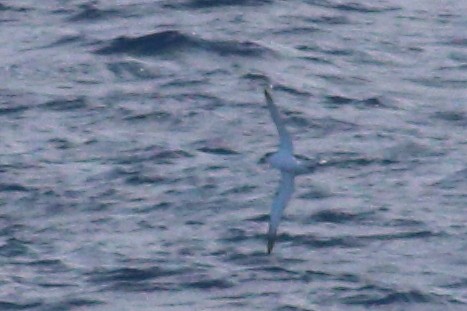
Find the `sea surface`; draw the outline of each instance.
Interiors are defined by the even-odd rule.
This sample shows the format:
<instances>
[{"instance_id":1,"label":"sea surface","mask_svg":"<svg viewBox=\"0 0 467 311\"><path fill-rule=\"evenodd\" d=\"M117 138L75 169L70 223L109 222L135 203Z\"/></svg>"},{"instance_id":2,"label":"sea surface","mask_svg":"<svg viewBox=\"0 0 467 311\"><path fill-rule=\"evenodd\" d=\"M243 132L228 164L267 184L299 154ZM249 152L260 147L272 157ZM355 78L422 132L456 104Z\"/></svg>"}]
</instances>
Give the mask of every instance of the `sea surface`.
<instances>
[{"instance_id":1,"label":"sea surface","mask_svg":"<svg viewBox=\"0 0 467 311\"><path fill-rule=\"evenodd\" d=\"M0 2L0 310L60 311L65 310L235 310L467 310L467 1L343 0L121 0L117 1L51 0L4 0ZM264 102L263 87L272 83L275 100L293 137L297 154L322 164L311 174L297 177L295 193L285 212L273 253L267 256L265 236L270 208L279 180L279 174L259 160L277 147L277 134Z\"/></svg>"}]
</instances>

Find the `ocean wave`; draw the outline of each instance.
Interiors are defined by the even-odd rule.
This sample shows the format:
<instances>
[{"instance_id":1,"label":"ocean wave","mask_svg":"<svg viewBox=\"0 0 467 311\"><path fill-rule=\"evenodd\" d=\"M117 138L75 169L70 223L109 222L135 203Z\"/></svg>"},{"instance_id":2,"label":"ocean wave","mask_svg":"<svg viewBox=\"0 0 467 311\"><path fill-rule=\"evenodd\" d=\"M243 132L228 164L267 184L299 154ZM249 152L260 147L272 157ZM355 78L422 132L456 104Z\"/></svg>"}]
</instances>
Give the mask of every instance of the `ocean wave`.
<instances>
[{"instance_id":1,"label":"ocean wave","mask_svg":"<svg viewBox=\"0 0 467 311\"><path fill-rule=\"evenodd\" d=\"M88 3L79 6L79 11L73 15L68 18L69 21L74 22L89 22L94 20L103 19L107 19L110 17L117 16L120 12L116 9L106 9L108 10L98 8L95 3Z\"/></svg>"},{"instance_id":2,"label":"ocean wave","mask_svg":"<svg viewBox=\"0 0 467 311\"><path fill-rule=\"evenodd\" d=\"M350 305L361 305L367 307L387 306L394 305L399 307L405 306L410 309L410 306L419 305L424 307L430 309L435 305L444 305L447 303L459 303L459 301L448 296L434 294L415 289L405 290L401 290L390 288L385 288L373 285L367 285L351 291L347 296L340 299L343 304Z\"/></svg>"},{"instance_id":3,"label":"ocean wave","mask_svg":"<svg viewBox=\"0 0 467 311\"><path fill-rule=\"evenodd\" d=\"M123 36L112 40L105 46L96 50L97 54L107 55L114 54L125 54L139 56L155 56L168 53L178 52L187 53L199 50L210 52L222 56L234 56L255 57L262 56L273 52L257 43L250 41L222 40L213 40L203 39L193 34L187 34L174 30L168 30L149 34L137 37L129 37Z\"/></svg>"},{"instance_id":4,"label":"ocean wave","mask_svg":"<svg viewBox=\"0 0 467 311\"><path fill-rule=\"evenodd\" d=\"M213 8L219 7L234 6L258 6L272 3L272 0L183 0L178 2L176 1L170 1L164 6L174 8L200 9Z\"/></svg>"}]
</instances>

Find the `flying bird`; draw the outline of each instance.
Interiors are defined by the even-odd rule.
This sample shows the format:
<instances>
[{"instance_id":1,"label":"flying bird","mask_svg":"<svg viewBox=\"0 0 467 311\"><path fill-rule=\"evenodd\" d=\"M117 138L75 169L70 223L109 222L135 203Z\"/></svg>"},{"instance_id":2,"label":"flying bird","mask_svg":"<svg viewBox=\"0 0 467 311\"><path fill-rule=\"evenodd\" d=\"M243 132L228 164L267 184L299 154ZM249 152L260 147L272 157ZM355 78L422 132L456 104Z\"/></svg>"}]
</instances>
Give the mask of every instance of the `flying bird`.
<instances>
[{"instance_id":1,"label":"flying bird","mask_svg":"<svg viewBox=\"0 0 467 311\"><path fill-rule=\"evenodd\" d=\"M274 246L277 234L278 227L284 210L288 203L294 191L294 181L296 175L302 174L310 172L309 168L305 163L300 161L293 155L294 149L291 137L286 128L272 97L272 88L269 86L264 89L264 93L268 109L275 125L279 136L279 144L278 151L267 156L266 160L271 166L280 171L281 177L277 192L271 207L271 209L267 239L267 252L270 254Z\"/></svg>"}]
</instances>

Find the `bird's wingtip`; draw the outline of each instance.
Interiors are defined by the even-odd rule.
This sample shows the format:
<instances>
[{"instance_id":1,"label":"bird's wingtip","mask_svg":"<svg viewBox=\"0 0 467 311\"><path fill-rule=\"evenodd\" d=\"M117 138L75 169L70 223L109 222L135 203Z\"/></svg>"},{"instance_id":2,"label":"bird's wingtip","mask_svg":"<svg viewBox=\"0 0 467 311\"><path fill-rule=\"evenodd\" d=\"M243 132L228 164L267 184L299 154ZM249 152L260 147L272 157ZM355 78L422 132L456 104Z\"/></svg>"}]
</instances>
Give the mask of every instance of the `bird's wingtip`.
<instances>
[{"instance_id":1,"label":"bird's wingtip","mask_svg":"<svg viewBox=\"0 0 467 311\"><path fill-rule=\"evenodd\" d=\"M270 254L271 254L272 250L274 246L274 240L269 239L268 242L267 249L267 253Z\"/></svg>"},{"instance_id":2,"label":"bird's wingtip","mask_svg":"<svg viewBox=\"0 0 467 311\"><path fill-rule=\"evenodd\" d=\"M272 251L275 243L276 237L276 231L270 228L268 233L267 250L267 251L269 255Z\"/></svg>"}]
</instances>

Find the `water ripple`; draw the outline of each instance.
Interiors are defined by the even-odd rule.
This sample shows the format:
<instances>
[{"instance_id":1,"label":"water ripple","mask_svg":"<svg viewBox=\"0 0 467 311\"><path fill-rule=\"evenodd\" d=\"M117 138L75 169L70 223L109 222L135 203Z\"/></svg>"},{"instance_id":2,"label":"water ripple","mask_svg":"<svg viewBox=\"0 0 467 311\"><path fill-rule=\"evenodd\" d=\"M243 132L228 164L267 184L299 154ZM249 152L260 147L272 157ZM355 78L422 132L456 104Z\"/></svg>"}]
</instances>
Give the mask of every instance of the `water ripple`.
<instances>
[{"instance_id":1,"label":"water ripple","mask_svg":"<svg viewBox=\"0 0 467 311\"><path fill-rule=\"evenodd\" d=\"M169 31L158 32L137 37L121 37L112 40L107 46L97 49L96 53L105 55L122 53L131 55L152 56L180 51L185 53L189 51L200 50L208 51L223 56L234 56L257 57L271 52L271 51L255 42L247 41L231 41L211 40L203 39L194 35L190 35L174 30L167 30Z\"/></svg>"}]
</instances>

